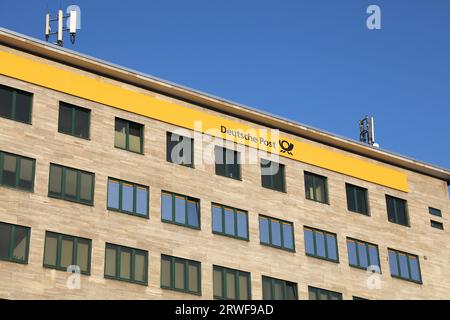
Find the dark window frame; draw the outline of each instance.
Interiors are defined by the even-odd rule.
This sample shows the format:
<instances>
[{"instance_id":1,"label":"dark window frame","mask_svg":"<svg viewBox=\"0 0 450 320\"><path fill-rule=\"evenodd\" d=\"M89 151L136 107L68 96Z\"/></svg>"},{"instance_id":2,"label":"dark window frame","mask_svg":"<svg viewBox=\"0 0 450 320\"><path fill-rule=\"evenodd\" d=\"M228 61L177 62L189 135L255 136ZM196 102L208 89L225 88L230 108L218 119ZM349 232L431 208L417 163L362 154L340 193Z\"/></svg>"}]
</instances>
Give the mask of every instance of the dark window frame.
<instances>
[{"instance_id":1,"label":"dark window frame","mask_svg":"<svg viewBox=\"0 0 450 320\"><path fill-rule=\"evenodd\" d=\"M50 231L46 231L45 233L44 250L43 267L67 272L67 268L61 267L61 262L62 242L63 238L70 239L73 245L72 250L72 265L77 265L77 261L78 241L83 239L89 243L88 252L88 270L84 271L80 270L81 274L86 275L91 275L92 244L92 240L86 238L64 234ZM56 261L56 265L45 264L46 251L45 249L46 247L47 235L52 235L57 236L57 244Z\"/></svg>"},{"instance_id":2,"label":"dark window frame","mask_svg":"<svg viewBox=\"0 0 450 320\"><path fill-rule=\"evenodd\" d=\"M251 273L249 272L239 270L216 265L213 265L213 295L214 299L221 300L252 300L251 283ZM230 273L234 274L235 280L235 299L229 298L227 296L228 289L227 287L226 274ZM214 271L221 272L222 276L221 281L222 279L222 296L216 296L214 293ZM241 299L240 282L239 276L243 276L247 279L248 296Z\"/></svg>"},{"instance_id":3,"label":"dark window frame","mask_svg":"<svg viewBox=\"0 0 450 320\"><path fill-rule=\"evenodd\" d=\"M296 252L295 240L294 223L276 218L271 217L264 215L259 215L258 220L259 224L260 240L260 244L262 245L271 247L291 252ZM284 246L284 239L283 224L287 224L291 226L292 230L292 241L293 247L292 249ZM272 231L271 222L273 221L278 222L280 225L280 240L281 246L276 245L272 243ZM269 224L269 243L262 242L261 239L261 229L260 231L261 218L263 219L267 219Z\"/></svg>"},{"instance_id":4,"label":"dark window frame","mask_svg":"<svg viewBox=\"0 0 450 320\"><path fill-rule=\"evenodd\" d=\"M366 216L370 216L370 207L369 202L368 189L363 187L357 186L346 182L345 187L346 187L347 207L348 211L358 213ZM364 196L365 206L366 211L362 210L362 208L358 208L357 194L358 190L360 192L364 192ZM351 208L351 202L349 196L349 192L351 192L354 199L355 209Z\"/></svg>"},{"instance_id":5,"label":"dark window frame","mask_svg":"<svg viewBox=\"0 0 450 320\"><path fill-rule=\"evenodd\" d=\"M215 173L216 175L236 180L241 181L242 181L242 177L241 158L240 160L241 155L239 151L221 146L216 145L214 151L216 157L216 150L220 148L222 151L223 158L222 159L223 163L221 165L225 166L224 167L224 174L221 174L218 170L217 163L217 159L215 159ZM238 172L238 177L234 177L230 176L230 172L228 170L228 165L226 159L227 150L232 151L234 155L233 158L234 162L236 162L232 164L238 166L237 174Z\"/></svg>"},{"instance_id":6,"label":"dark window frame","mask_svg":"<svg viewBox=\"0 0 450 320\"><path fill-rule=\"evenodd\" d=\"M304 171L305 199L306 197L306 199L320 203L326 204L330 204L329 200L328 181L328 177L324 176L307 171ZM318 200L318 195L317 197L316 191L317 181L315 181L319 179L324 181L324 201ZM313 195L308 196L307 180L307 176L311 177L312 181L313 189Z\"/></svg>"},{"instance_id":7,"label":"dark window frame","mask_svg":"<svg viewBox=\"0 0 450 320\"><path fill-rule=\"evenodd\" d=\"M307 256L328 261L336 263L340 263L339 252L339 250L337 238L337 234L327 231L319 229L306 226L304 226L304 233L306 229L307 230L311 231L313 233L313 237L314 253L312 254L307 252L306 249L306 237L304 237L305 239L305 252L306 256ZM324 246L325 253L325 257L318 255L316 233L322 233L324 236L325 245ZM329 258L328 249L328 239L327 235L333 236L335 241L336 253L336 259Z\"/></svg>"},{"instance_id":8,"label":"dark window frame","mask_svg":"<svg viewBox=\"0 0 450 320\"><path fill-rule=\"evenodd\" d=\"M435 220L430 220L430 223L431 227L441 230L444 230L444 226L443 223Z\"/></svg>"},{"instance_id":9,"label":"dark window frame","mask_svg":"<svg viewBox=\"0 0 450 320\"><path fill-rule=\"evenodd\" d=\"M197 230L201 230L201 214L200 199L168 191L162 189L161 196L161 221L167 223L176 225L193 229ZM185 223L181 223L176 221L176 210L175 201L176 197L183 198L185 202ZM198 227L188 224L188 201L196 202L197 206L198 223ZM172 220L168 220L163 218L163 203L162 198L164 194L172 197Z\"/></svg>"},{"instance_id":10,"label":"dark window frame","mask_svg":"<svg viewBox=\"0 0 450 320\"><path fill-rule=\"evenodd\" d=\"M389 195L385 195L386 203L386 209L388 217L388 221L392 223L408 227L410 227L410 220L407 200L403 199L393 196ZM406 224L403 224L399 222L399 213L397 209L397 204L398 202L402 202L404 204L405 212L404 211L405 216ZM394 210L393 215L394 221L391 221L390 217L391 217L389 210L389 200L393 200L393 206Z\"/></svg>"},{"instance_id":11,"label":"dark window frame","mask_svg":"<svg viewBox=\"0 0 450 320\"><path fill-rule=\"evenodd\" d=\"M438 217L442 217L442 213L440 209L437 209L432 207L428 207L429 213L430 214Z\"/></svg>"},{"instance_id":12,"label":"dark window frame","mask_svg":"<svg viewBox=\"0 0 450 320\"><path fill-rule=\"evenodd\" d=\"M23 90L0 84L0 87L6 90L11 92L12 96L11 115L11 117L1 116L0 117L6 119L30 125L32 125L32 121L33 105L34 94ZM17 106L17 95L18 93L29 97L30 105L29 107L30 109L28 117L29 121L25 121L17 120L16 110Z\"/></svg>"},{"instance_id":13,"label":"dark window frame","mask_svg":"<svg viewBox=\"0 0 450 320\"><path fill-rule=\"evenodd\" d=\"M216 203L212 203L211 206L211 212L212 216L211 220L212 222L211 226L212 230L212 233L233 238L240 240L241 240L249 241L249 223L248 212L244 210L239 209L228 206L223 205ZM230 209L228 210L233 211L234 219L235 224L234 225L235 235L232 235L225 232L225 209ZM246 218L246 222L247 236L246 238L238 236L238 225L237 216L238 212L241 213L245 214ZM222 226L222 232L221 232L214 230L214 225L213 221L214 217L214 207L220 208L221 210Z\"/></svg>"},{"instance_id":14,"label":"dark window frame","mask_svg":"<svg viewBox=\"0 0 450 320\"><path fill-rule=\"evenodd\" d=\"M130 215L149 219L150 195L150 188L147 186L127 181L111 177L108 177L107 182L107 210L118 212ZM123 199L122 200L123 190L123 184L128 184L133 186L133 211L129 211L122 209ZM110 180L114 181L119 183L119 208L109 207L109 198L110 197L109 190L109 184ZM141 188L146 189L147 193L147 206L145 215L140 214L136 212L137 208L137 188Z\"/></svg>"},{"instance_id":15,"label":"dark window frame","mask_svg":"<svg viewBox=\"0 0 450 320\"><path fill-rule=\"evenodd\" d=\"M50 163L49 177L48 190L48 197L59 199L71 202L83 204L85 205L94 206L95 182L95 173L90 172L75 168L61 165L53 163ZM65 192L66 170L72 170L77 172L76 193L76 199L69 198L65 196ZM91 196L91 201L89 202L80 199L81 191L81 174L92 175ZM61 176L61 191L60 195L56 195L58 194L50 192L51 170L52 167L59 167L62 169Z\"/></svg>"},{"instance_id":16,"label":"dark window frame","mask_svg":"<svg viewBox=\"0 0 450 320\"><path fill-rule=\"evenodd\" d=\"M396 258L397 270L398 275L396 275L392 274L392 270L391 270L390 271L391 277L411 282L419 284L423 284L420 264L420 260L418 255L416 255L402 251L390 248L388 248L388 259L390 259L389 254L390 252L395 253ZM401 274L400 260L399 255L402 254L406 256L407 258L407 264L409 277L402 277ZM414 258L417 260L418 272L420 279L419 281L413 279L412 277L411 268L410 257ZM389 263L389 267L391 268L390 261Z\"/></svg>"},{"instance_id":17,"label":"dark window frame","mask_svg":"<svg viewBox=\"0 0 450 320\"><path fill-rule=\"evenodd\" d=\"M270 281L270 285L271 291L270 296L271 294L271 299L269 300L275 300L275 283L277 282L282 284L283 288L283 298L280 300L286 300L287 292L287 285L293 285L295 297L294 301L299 299L298 290L298 285L297 283L281 279L271 277L262 275L262 284L263 282L262 289L262 298L264 301L264 282L265 280Z\"/></svg>"},{"instance_id":18,"label":"dark window frame","mask_svg":"<svg viewBox=\"0 0 450 320\"><path fill-rule=\"evenodd\" d=\"M275 180L276 174L272 175L266 175L270 177L270 183L269 185L265 185L262 173L261 174L261 186L264 188L285 193L286 193L286 182L285 165L281 163L277 163L280 171L278 172L281 172L281 178L282 180L280 184L281 185L281 189L276 188L275 185ZM276 162L269 160L261 158L260 165L262 170L267 167L263 167L266 166L271 167L273 163L276 163ZM267 163L265 166L262 161L266 161Z\"/></svg>"},{"instance_id":19,"label":"dark window frame","mask_svg":"<svg viewBox=\"0 0 450 320\"><path fill-rule=\"evenodd\" d=\"M148 251L144 250L121 245L119 245L107 242L105 245L104 268L104 278L114 280L146 286L148 286L148 279L149 255ZM130 250L130 279L123 278L120 276L121 258L121 250L123 249ZM145 258L144 274L145 278L143 282L135 279L135 259L136 253L144 254L143 255ZM106 257L108 248L115 250L115 276L109 275L106 274L106 265L107 261Z\"/></svg>"},{"instance_id":20,"label":"dark window frame","mask_svg":"<svg viewBox=\"0 0 450 320\"><path fill-rule=\"evenodd\" d=\"M78 138L86 140L90 140L90 136L91 132L90 133L91 117L91 109L89 109L71 104L61 101L60 102L59 106L58 123L58 132L64 134L72 136ZM79 136L75 134L76 120L76 115L77 111L86 112L87 112L88 116L87 131L87 137L85 137ZM60 125L61 110L61 106L63 106L67 107L71 109L71 127L70 132L66 132L61 130Z\"/></svg>"},{"instance_id":21,"label":"dark window frame","mask_svg":"<svg viewBox=\"0 0 450 320\"><path fill-rule=\"evenodd\" d=\"M0 186L30 192L34 193L35 179L36 163L36 159L31 158L11 153L2 151L0 151ZM9 185L3 184L3 174L4 156L6 155L11 156L16 158L16 169L15 186L11 186ZM32 183L31 189L25 188L19 186L20 174L21 167L20 162L21 164L22 159L30 161L33 163L32 168L32 179L31 183Z\"/></svg>"},{"instance_id":22,"label":"dark window frame","mask_svg":"<svg viewBox=\"0 0 450 320\"><path fill-rule=\"evenodd\" d=\"M365 245L367 256L368 266L374 265L371 260L370 255L369 247L371 246L376 248L377 252L378 265L379 269L379 273L381 274L381 262L379 253L379 249L378 245L365 241L349 237L347 237L346 241L347 247L348 249L348 242L351 241L355 242L356 246L356 255L357 263L356 265L351 263L350 262L350 258L348 259L349 261L349 266L356 268L362 269L363 270L367 270L367 268L363 267L360 263L359 251L359 247L358 244L362 244ZM350 253L347 248L348 257L349 257Z\"/></svg>"},{"instance_id":23,"label":"dark window frame","mask_svg":"<svg viewBox=\"0 0 450 320\"><path fill-rule=\"evenodd\" d=\"M201 283L202 285L201 276L201 262L193 260L173 256L161 254L161 272L160 287L163 289L201 296L202 294L202 290ZM184 285L184 289L176 288L175 284L176 280L176 273L175 262L183 263ZM198 291L193 291L189 290L189 265L195 266L197 269L197 283ZM162 276L163 275L162 268L162 260L169 261L170 265L170 286L163 285Z\"/></svg>"},{"instance_id":24,"label":"dark window frame","mask_svg":"<svg viewBox=\"0 0 450 320\"><path fill-rule=\"evenodd\" d=\"M117 124L117 121L121 121L126 123L125 136L125 148L120 147L116 145L116 144L114 140L114 147L118 149L128 151L136 154L140 154L143 155L144 153L144 125L136 122L117 117L115 117L115 124L114 131ZM130 149L129 143L130 137L130 124L135 125L139 127L140 137L140 151L138 152L135 151Z\"/></svg>"},{"instance_id":25,"label":"dark window frame","mask_svg":"<svg viewBox=\"0 0 450 320\"><path fill-rule=\"evenodd\" d=\"M322 300L320 298L322 294L326 294L327 296L327 300L342 300L343 298L343 294L339 292L334 291L320 288L311 286L308 286L308 299L311 293L314 293L316 297L315 301L316 300ZM339 298L337 299L329 299L334 295Z\"/></svg>"},{"instance_id":26,"label":"dark window frame","mask_svg":"<svg viewBox=\"0 0 450 320\"><path fill-rule=\"evenodd\" d=\"M167 162L179 165L190 168L194 168L194 140L193 138L181 135L171 132L167 131L166 136L166 160ZM191 160L190 158L191 163L189 164L181 163L177 163L171 160L170 156L171 150L168 149L170 148L169 141L171 141L171 136L175 135L179 137L178 143L180 143L182 139L188 139L190 140L191 150Z\"/></svg>"},{"instance_id":27,"label":"dark window frame","mask_svg":"<svg viewBox=\"0 0 450 320\"><path fill-rule=\"evenodd\" d=\"M6 257L1 257L0 255L0 261L5 261L22 264L28 264L29 260L30 243L31 233L31 228L26 226L18 225L4 222L0 222L0 224L7 225L10 229L10 234L8 246L8 256ZM25 252L25 259L16 259L13 257L14 237L16 233L16 228L21 228L27 231L27 238Z\"/></svg>"}]
</instances>

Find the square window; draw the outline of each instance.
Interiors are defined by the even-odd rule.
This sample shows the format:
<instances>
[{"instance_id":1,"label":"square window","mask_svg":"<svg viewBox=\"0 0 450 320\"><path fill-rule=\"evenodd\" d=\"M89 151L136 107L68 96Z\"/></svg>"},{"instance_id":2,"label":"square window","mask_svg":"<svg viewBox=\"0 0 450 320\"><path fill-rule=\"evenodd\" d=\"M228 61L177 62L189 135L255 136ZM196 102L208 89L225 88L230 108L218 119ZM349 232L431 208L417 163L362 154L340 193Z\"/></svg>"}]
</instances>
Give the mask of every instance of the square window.
<instances>
[{"instance_id":1,"label":"square window","mask_svg":"<svg viewBox=\"0 0 450 320\"><path fill-rule=\"evenodd\" d=\"M304 228L305 245L305 249L306 255L327 260L334 262L339 262L336 234L334 234L324 231L307 227Z\"/></svg>"},{"instance_id":2,"label":"square window","mask_svg":"<svg viewBox=\"0 0 450 320\"><path fill-rule=\"evenodd\" d=\"M239 180L241 179L240 172L241 172L240 165L240 153L236 151L217 146L215 148L215 166L216 174L219 175Z\"/></svg>"},{"instance_id":3,"label":"square window","mask_svg":"<svg viewBox=\"0 0 450 320\"><path fill-rule=\"evenodd\" d=\"M90 110L69 104L68 103L60 102L59 110L58 129L59 132L71 135L76 137L85 139L89 139L90 123Z\"/></svg>"},{"instance_id":4,"label":"square window","mask_svg":"<svg viewBox=\"0 0 450 320\"><path fill-rule=\"evenodd\" d=\"M24 91L9 87L0 85L0 117L1 117L28 124L31 124L32 102L33 94Z\"/></svg>"},{"instance_id":5,"label":"square window","mask_svg":"<svg viewBox=\"0 0 450 320\"><path fill-rule=\"evenodd\" d=\"M90 270L91 240L68 235L61 234L50 232L46 232L45 239L44 262L44 267L60 270L66 272L69 266L77 266L82 274L90 275Z\"/></svg>"},{"instance_id":6,"label":"square window","mask_svg":"<svg viewBox=\"0 0 450 320\"><path fill-rule=\"evenodd\" d=\"M392 249L388 249L390 269L392 276L398 278L418 283L422 283L418 256L398 251Z\"/></svg>"},{"instance_id":7,"label":"square window","mask_svg":"<svg viewBox=\"0 0 450 320\"><path fill-rule=\"evenodd\" d=\"M148 217L148 197L149 191L148 187L129 182L124 181L113 178L108 178L108 209L142 217Z\"/></svg>"},{"instance_id":8,"label":"square window","mask_svg":"<svg viewBox=\"0 0 450 320\"><path fill-rule=\"evenodd\" d=\"M144 125L125 120L117 118L115 120L115 147L137 153L143 153L143 133Z\"/></svg>"},{"instance_id":9,"label":"square window","mask_svg":"<svg viewBox=\"0 0 450 320\"><path fill-rule=\"evenodd\" d=\"M305 183L305 190L307 199L327 204L328 202L327 178L322 176L307 172L304 173Z\"/></svg>"},{"instance_id":10,"label":"square window","mask_svg":"<svg viewBox=\"0 0 450 320\"><path fill-rule=\"evenodd\" d=\"M172 223L197 229L200 229L200 211L199 200L189 197L182 195L167 192L163 191L161 197L161 217L162 221Z\"/></svg>"},{"instance_id":11,"label":"square window","mask_svg":"<svg viewBox=\"0 0 450 320\"><path fill-rule=\"evenodd\" d=\"M224 235L240 239L248 240L248 216L247 212L237 209L217 204L212 204L212 220L213 232L215 233Z\"/></svg>"},{"instance_id":12,"label":"square window","mask_svg":"<svg viewBox=\"0 0 450 320\"><path fill-rule=\"evenodd\" d=\"M89 205L93 205L94 197L94 174L76 169L75 169L54 164L50 164L49 190L48 195L51 197Z\"/></svg>"},{"instance_id":13,"label":"square window","mask_svg":"<svg viewBox=\"0 0 450 320\"><path fill-rule=\"evenodd\" d=\"M267 160L261 158L261 173L262 185L263 187L283 192L285 192L285 166L282 164Z\"/></svg>"},{"instance_id":14,"label":"square window","mask_svg":"<svg viewBox=\"0 0 450 320\"><path fill-rule=\"evenodd\" d=\"M167 161L173 163L189 167L193 167L194 159L194 139L167 132L167 148L166 152L167 156Z\"/></svg>"},{"instance_id":15,"label":"square window","mask_svg":"<svg viewBox=\"0 0 450 320\"><path fill-rule=\"evenodd\" d=\"M367 215L369 214L368 207L367 189L356 186L350 184L346 184L347 204L348 210L354 212L362 214Z\"/></svg>"},{"instance_id":16,"label":"square window","mask_svg":"<svg viewBox=\"0 0 450 320\"><path fill-rule=\"evenodd\" d=\"M284 280L263 276L263 300L297 300L298 295L297 290L297 284L295 283Z\"/></svg>"},{"instance_id":17,"label":"square window","mask_svg":"<svg viewBox=\"0 0 450 320\"><path fill-rule=\"evenodd\" d=\"M260 243L268 245L273 247L290 251L295 251L293 239L293 224L289 222L273 218L262 216L259 217L260 229Z\"/></svg>"},{"instance_id":18,"label":"square window","mask_svg":"<svg viewBox=\"0 0 450 320\"><path fill-rule=\"evenodd\" d=\"M405 226L409 226L409 218L408 216L406 200L405 200L387 195L386 194L386 199L388 215L388 220L391 222Z\"/></svg>"},{"instance_id":19,"label":"square window","mask_svg":"<svg viewBox=\"0 0 450 320\"><path fill-rule=\"evenodd\" d=\"M143 285L147 285L148 259L148 252L143 250L107 243L105 250L105 278L119 280Z\"/></svg>"},{"instance_id":20,"label":"square window","mask_svg":"<svg viewBox=\"0 0 450 320\"><path fill-rule=\"evenodd\" d=\"M201 295L201 278L200 263L196 261L175 257L161 255L161 288L194 294Z\"/></svg>"},{"instance_id":21,"label":"square window","mask_svg":"<svg viewBox=\"0 0 450 320\"><path fill-rule=\"evenodd\" d=\"M34 176L35 160L27 158L21 156L0 151L0 185L6 186L32 192L34 188Z\"/></svg>"}]
</instances>

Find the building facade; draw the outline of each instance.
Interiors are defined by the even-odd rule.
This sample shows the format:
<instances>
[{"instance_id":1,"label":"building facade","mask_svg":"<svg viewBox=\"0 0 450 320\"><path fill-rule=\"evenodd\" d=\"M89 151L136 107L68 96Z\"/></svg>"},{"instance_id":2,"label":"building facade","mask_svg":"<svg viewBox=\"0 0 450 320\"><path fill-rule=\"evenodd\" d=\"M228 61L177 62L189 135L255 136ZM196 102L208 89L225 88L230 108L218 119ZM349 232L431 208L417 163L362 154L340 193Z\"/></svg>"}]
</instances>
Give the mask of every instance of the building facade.
<instances>
[{"instance_id":1,"label":"building facade","mask_svg":"<svg viewBox=\"0 0 450 320\"><path fill-rule=\"evenodd\" d=\"M450 237L448 229L450 171L336 136L62 49L1 29L0 34L0 298L5 299L404 299L450 299L450 277L446 271L450 261Z\"/></svg>"}]
</instances>

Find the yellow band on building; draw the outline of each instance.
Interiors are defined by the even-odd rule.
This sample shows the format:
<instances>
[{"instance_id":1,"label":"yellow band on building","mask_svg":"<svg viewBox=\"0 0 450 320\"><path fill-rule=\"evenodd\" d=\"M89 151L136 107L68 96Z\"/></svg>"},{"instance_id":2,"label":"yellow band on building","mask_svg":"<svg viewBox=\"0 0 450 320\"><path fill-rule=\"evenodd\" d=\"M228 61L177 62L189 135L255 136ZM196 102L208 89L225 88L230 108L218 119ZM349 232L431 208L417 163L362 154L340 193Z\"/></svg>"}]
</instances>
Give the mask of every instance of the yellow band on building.
<instances>
[{"instance_id":1,"label":"yellow band on building","mask_svg":"<svg viewBox=\"0 0 450 320\"><path fill-rule=\"evenodd\" d=\"M402 191L408 192L408 178L406 173L351 156L339 153L301 141L281 135L277 137L270 136L270 130L258 129L244 124L170 102L152 96L115 85L98 78L91 77L6 52L0 50L0 73L4 75L54 90L141 115L188 129L193 130L199 130L204 133L273 153L291 159L303 162L353 177ZM201 129L196 128L196 122L201 121Z\"/></svg>"}]
</instances>

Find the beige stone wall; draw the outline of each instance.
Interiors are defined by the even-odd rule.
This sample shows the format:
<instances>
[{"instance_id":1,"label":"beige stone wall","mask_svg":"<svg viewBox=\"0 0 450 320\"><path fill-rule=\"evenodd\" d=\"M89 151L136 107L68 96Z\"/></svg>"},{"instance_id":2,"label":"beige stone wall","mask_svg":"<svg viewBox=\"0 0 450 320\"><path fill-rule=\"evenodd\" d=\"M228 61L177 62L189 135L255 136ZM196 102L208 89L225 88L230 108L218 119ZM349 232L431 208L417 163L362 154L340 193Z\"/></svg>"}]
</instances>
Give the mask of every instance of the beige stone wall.
<instances>
[{"instance_id":1,"label":"beige stone wall","mask_svg":"<svg viewBox=\"0 0 450 320\"><path fill-rule=\"evenodd\" d=\"M408 171L410 192L407 194L285 158L279 160L286 165L287 192L283 193L261 188L259 165L242 165L242 182L214 175L214 166L209 164L196 165L194 169L176 165L166 162L166 132L178 129L171 125L2 76L0 83L34 93L32 126L0 118L0 150L36 158L35 191L31 193L0 187L0 221L31 227L29 264L25 265L0 261L0 298L17 299L185 299L212 299L212 264L252 272L252 299L262 299L261 275L265 275L297 282L300 299L307 299L307 285L343 292L344 299L351 299L353 295L373 299L450 298L450 278L447 273L450 257L450 239L448 230L441 231L430 227L429 205L442 210L444 227L450 227L448 223L449 205L446 182ZM92 239L91 276L82 276L81 290L70 290L66 288L67 273L43 268L44 235L46 230ZM94 207L47 197L49 168L51 162L96 173ZM149 251L148 287L104 278L104 251L106 241ZM200 261L202 265L202 297L160 289L160 257L161 253ZM145 219L106 210L106 185L108 176L150 186L150 219ZM161 222L160 203L161 189L188 195L201 199L201 231ZM352 237L378 244L380 253L382 289L370 290L366 288L367 272L348 266L346 237ZM249 212L250 241L241 241L211 233L211 201L243 209ZM294 222L296 253L263 246L259 242L258 219L259 213ZM83 140L57 132L59 100L91 109L91 140ZM304 256L303 225L326 230L338 234L339 264ZM144 156L114 148L114 117L125 118L145 125ZM391 278L387 256L388 247L419 255L423 285ZM303 170L328 176L330 205L322 204L305 199ZM348 212L346 205L345 185L346 181L369 189L370 217ZM408 200L411 228L387 222L385 193ZM209 142L195 141L196 157ZM148 94L157 95L138 88L134 89ZM200 108L184 102L178 102L193 108ZM323 146L337 152L346 153L328 146Z\"/></svg>"}]
</instances>

